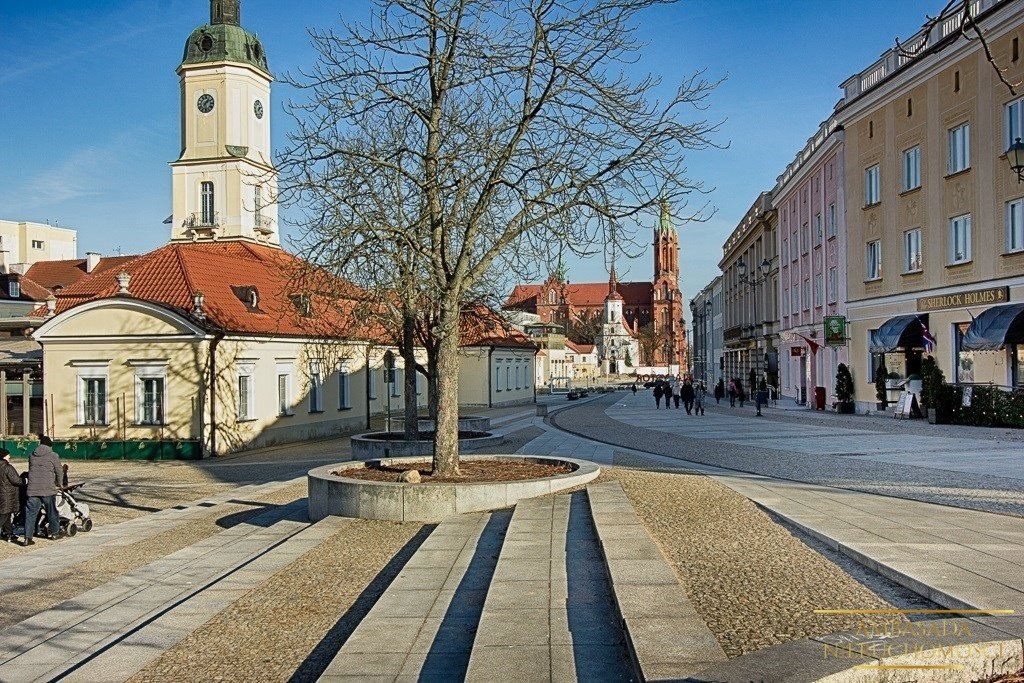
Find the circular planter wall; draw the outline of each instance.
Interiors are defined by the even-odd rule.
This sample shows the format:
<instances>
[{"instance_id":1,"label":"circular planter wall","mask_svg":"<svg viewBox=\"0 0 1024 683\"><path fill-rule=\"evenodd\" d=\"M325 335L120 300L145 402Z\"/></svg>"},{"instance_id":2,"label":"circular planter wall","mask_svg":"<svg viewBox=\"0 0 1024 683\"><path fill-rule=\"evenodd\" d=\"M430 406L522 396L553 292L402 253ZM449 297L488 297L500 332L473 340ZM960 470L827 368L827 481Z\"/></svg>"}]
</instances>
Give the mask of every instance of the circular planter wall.
<instances>
[{"instance_id":1,"label":"circular planter wall","mask_svg":"<svg viewBox=\"0 0 1024 683\"><path fill-rule=\"evenodd\" d=\"M460 416L458 420L458 429L461 431L467 431L486 432L490 430L490 418L485 416L468 415L466 416ZM418 428L422 431L434 431L434 421L426 418L422 418L418 420Z\"/></svg>"},{"instance_id":2,"label":"circular planter wall","mask_svg":"<svg viewBox=\"0 0 1024 683\"><path fill-rule=\"evenodd\" d=\"M543 464L569 464L574 468L571 472L547 478L506 482L452 483L424 483L414 484L373 481L344 477L345 470L365 468L366 462L355 461L315 468L308 473L308 502L310 520L317 521L331 515L395 521L435 522L463 513L486 511L508 507L523 499L545 495L589 482L598 476L600 469L595 463L566 458L492 455L466 455L463 460L502 459ZM380 461L385 465L406 462L423 462L423 458L391 458Z\"/></svg>"},{"instance_id":3,"label":"circular planter wall","mask_svg":"<svg viewBox=\"0 0 1024 683\"><path fill-rule=\"evenodd\" d=\"M350 437L352 460L366 460L395 457L433 455L433 439L424 439L413 441L405 441L399 432L371 432ZM484 432L466 432L468 438L462 438L460 429L459 449L460 453L498 446L503 440L503 436Z\"/></svg>"}]
</instances>

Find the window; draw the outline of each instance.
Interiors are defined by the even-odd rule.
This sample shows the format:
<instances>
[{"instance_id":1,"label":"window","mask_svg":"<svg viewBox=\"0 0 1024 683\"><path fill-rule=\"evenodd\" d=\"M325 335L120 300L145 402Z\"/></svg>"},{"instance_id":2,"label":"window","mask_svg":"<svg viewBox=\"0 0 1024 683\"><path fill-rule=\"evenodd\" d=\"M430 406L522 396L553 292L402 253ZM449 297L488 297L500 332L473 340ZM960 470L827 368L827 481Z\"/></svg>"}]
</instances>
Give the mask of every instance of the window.
<instances>
[{"instance_id":1,"label":"window","mask_svg":"<svg viewBox=\"0 0 1024 683\"><path fill-rule=\"evenodd\" d=\"M782 242L781 255L781 260L784 262L788 260L788 239L783 238Z\"/></svg>"},{"instance_id":2,"label":"window","mask_svg":"<svg viewBox=\"0 0 1024 683\"><path fill-rule=\"evenodd\" d=\"M515 385L516 389L521 389L520 368L517 362L515 369Z\"/></svg>"},{"instance_id":3,"label":"window","mask_svg":"<svg viewBox=\"0 0 1024 683\"><path fill-rule=\"evenodd\" d=\"M310 369L309 386L309 413L323 412L323 390L322 373L319 363L313 363Z\"/></svg>"},{"instance_id":4,"label":"window","mask_svg":"<svg viewBox=\"0 0 1024 683\"><path fill-rule=\"evenodd\" d=\"M279 368L277 379L278 416L288 416L292 414L291 407L292 403L291 392L291 372Z\"/></svg>"},{"instance_id":5,"label":"window","mask_svg":"<svg viewBox=\"0 0 1024 683\"><path fill-rule=\"evenodd\" d=\"M42 250L44 247L44 241L40 240L31 240L31 246L33 249Z\"/></svg>"},{"instance_id":6,"label":"window","mask_svg":"<svg viewBox=\"0 0 1024 683\"><path fill-rule=\"evenodd\" d=\"M501 381L502 377L500 362L495 366L495 390L500 393L503 390Z\"/></svg>"},{"instance_id":7,"label":"window","mask_svg":"<svg viewBox=\"0 0 1024 683\"><path fill-rule=\"evenodd\" d=\"M971 260L971 218L970 213L950 219L949 225L949 260L950 264L964 263Z\"/></svg>"},{"instance_id":8,"label":"window","mask_svg":"<svg viewBox=\"0 0 1024 683\"><path fill-rule=\"evenodd\" d=\"M915 146L903 152L903 185L902 190L905 192L918 188L921 184L920 175L920 146Z\"/></svg>"},{"instance_id":9,"label":"window","mask_svg":"<svg viewBox=\"0 0 1024 683\"><path fill-rule=\"evenodd\" d=\"M817 308L823 305L824 296L823 287L823 275L819 273L814 276L814 303Z\"/></svg>"},{"instance_id":10,"label":"window","mask_svg":"<svg viewBox=\"0 0 1024 683\"><path fill-rule=\"evenodd\" d=\"M1024 98L1021 98L1007 104L1005 108L1005 129L1004 150L1009 149L1010 145L1018 138L1024 138Z\"/></svg>"},{"instance_id":11,"label":"window","mask_svg":"<svg viewBox=\"0 0 1024 683\"><path fill-rule=\"evenodd\" d=\"M916 228L904 232L904 273L919 272L922 268L921 243L921 230Z\"/></svg>"},{"instance_id":12,"label":"window","mask_svg":"<svg viewBox=\"0 0 1024 683\"><path fill-rule=\"evenodd\" d=\"M828 208L828 237L834 237L837 235L837 220L836 205L833 201Z\"/></svg>"},{"instance_id":13,"label":"window","mask_svg":"<svg viewBox=\"0 0 1024 683\"><path fill-rule=\"evenodd\" d=\"M870 206L880 202L880 169L877 164L870 167L865 170L865 206Z\"/></svg>"},{"instance_id":14,"label":"window","mask_svg":"<svg viewBox=\"0 0 1024 683\"><path fill-rule=\"evenodd\" d=\"M791 243L791 257L792 261L796 261L799 257L798 234L795 229L792 234Z\"/></svg>"},{"instance_id":15,"label":"window","mask_svg":"<svg viewBox=\"0 0 1024 683\"><path fill-rule=\"evenodd\" d=\"M830 267L828 274L828 299L829 303L836 303L838 299L838 267Z\"/></svg>"},{"instance_id":16,"label":"window","mask_svg":"<svg viewBox=\"0 0 1024 683\"><path fill-rule=\"evenodd\" d=\"M507 390L512 390L511 374L511 366L506 364L505 373L505 386Z\"/></svg>"},{"instance_id":17,"label":"window","mask_svg":"<svg viewBox=\"0 0 1024 683\"><path fill-rule=\"evenodd\" d=\"M797 314L799 311L799 293L796 284L794 284L791 290L791 309L792 313Z\"/></svg>"},{"instance_id":18,"label":"window","mask_svg":"<svg viewBox=\"0 0 1024 683\"><path fill-rule=\"evenodd\" d=\"M808 279L803 281L801 296L803 301L803 306L804 310L809 310L811 305L810 290L810 280Z\"/></svg>"},{"instance_id":19,"label":"window","mask_svg":"<svg viewBox=\"0 0 1024 683\"><path fill-rule=\"evenodd\" d=\"M809 228L808 223L804 222L802 225L801 234L801 242L802 252L806 254L809 250L810 238Z\"/></svg>"},{"instance_id":20,"label":"window","mask_svg":"<svg viewBox=\"0 0 1024 683\"><path fill-rule=\"evenodd\" d=\"M10 280L8 283L8 293L11 298L20 298L21 294L20 282L17 280Z\"/></svg>"},{"instance_id":21,"label":"window","mask_svg":"<svg viewBox=\"0 0 1024 683\"><path fill-rule=\"evenodd\" d=\"M788 288L783 290L781 300L781 311L782 315L788 315L789 311L788 307L790 294Z\"/></svg>"},{"instance_id":22,"label":"window","mask_svg":"<svg viewBox=\"0 0 1024 683\"><path fill-rule=\"evenodd\" d=\"M881 259L881 244L880 240L875 240L866 244L866 269L865 276L867 280L873 280L882 278Z\"/></svg>"},{"instance_id":23,"label":"window","mask_svg":"<svg viewBox=\"0 0 1024 683\"><path fill-rule=\"evenodd\" d=\"M262 221L263 195L263 186L257 183L254 187L254 219L257 229L259 229Z\"/></svg>"},{"instance_id":24,"label":"window","mask_svg":"<svg viewBox=\"0 0 1024 683\"><path fill-rule=\"evenodd\" d=\"M209 226L213 225L215 221L214 196L214 184L208 180L201 183L201 224Z\"/></svg>"},{"instance_id":25,"label":"window","mask_svg":"<svg viewBox=\"0 0 1024 683\"><path fill-rule=\"evenodd\" d=\"M239 374L238 379L238 420L241 421L251 420L255 418L253 384L253 378L251 374Z\"/></svg>"},{"instance_id":26,"label":"window","mask_svg":"<svg viewBox=\"0 0 1024 683\"><path fill-rule=\"evenodd\" d=\"M1006 210L1006 244L1005 248L1007 252L1014 252L1024 250L1024 197L1007 203Z\"/></svg>"},{"instance_id":27,"label":"window","mask_svg":"<svg viewBox=\"0 0 1024 683\"><path fill-rule=\"evenodd\" d=\"M396 367L391 372L391 396L395 398L399 397L401 394L403 378L402 377L402 369Z\"/></svg>"},{"instance_id":28,"label":"window","mask_svg":"<svg viewBox=\"0 0 1024 683\"><path fill-rule=\"evenodd\" d=\"M338 377L339 396L338 409L342 410L351 408L350 389L350 374L347 367L343 367L339 370Z\"/></svg>"},{"instance_id":29,"label":"window","mask_svg":"<svg viewBox=\"0 0 1024 683\"><path fill-rule=\"evenodd\" d=\"M815 236L816 244L820 244L823 240L823 230L822 217L820 213L816 213L814 223L815 221Z\"/></svg>"},{"instance_id":30,"label":"window","mask_svg":"<svg viewBox=\"0 0 1024 683\"><path fill-rule=\"evenodd\" d=\"M81 423L87 425L107 425L106 409L107 379L103 377L87 377L81 379L81 398L82 416Z\"/></svg>"},{"instance_id":31,"label":"window","mask_svg":"<svg viewBox=\"0 0 1024 683\"><path fill-rule=\"evenodd\" d=\"M370 400L375 400L378 398L377 385L377 374L374 368L368 365L366 369L367 375L368 388L367 389Z\"/></svg>"},{"instance_id":32,"label":"window","mask_svg":"<svg viewBox=\"0 0 1024 683\"><path fill-rule=\"evenodd\" d=\"M953 323L954 346L956 362L955 375L955 382L972 383L975 381L974 371L975 361L974 352L962 350L962 345L963 337L971 323Z\"/></svg>"},{"instance_id":33,"label":"window","mask_svg":"<svg viewBox=\"0 0 1024 683\"><path fill-rule=\"evenodd\" d=\"M965 170L970 167L970 161L969 124L965 123L948 131L949 143L948 173L952 174Z\"/></svg>"},{"instance_id":34,"label":"window","mask_svg":"<svg viewBox=\"0 0 1024 683\"><path fill-rule=\"evenodd\" d=\"M140 397L138 423L144 425L158 425L163 424L164 416L164 377L144 377L139 380Z\"/></svg>"}]
</instances>

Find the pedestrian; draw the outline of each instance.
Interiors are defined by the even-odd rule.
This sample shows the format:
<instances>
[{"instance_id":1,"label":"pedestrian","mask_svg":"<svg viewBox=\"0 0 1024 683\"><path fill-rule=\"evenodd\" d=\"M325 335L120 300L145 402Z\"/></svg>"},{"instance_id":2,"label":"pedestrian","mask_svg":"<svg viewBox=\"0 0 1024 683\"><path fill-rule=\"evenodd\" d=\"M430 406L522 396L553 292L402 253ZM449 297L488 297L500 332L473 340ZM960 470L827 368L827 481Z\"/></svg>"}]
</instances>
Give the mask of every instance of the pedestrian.
<instances>
[{"instance_id":1,"label":"pedestrian","mask_svg":"<svg viewBox=\"0 0 1024 683\"><path fill-rule=\"evenodd\" d=\"M692 410L695 396L694 389L692 382L688 377L683 384L682 388L680 390L681 397L683 401L686 412L688 415L692 414Z\"/></svg>"},{"instance_id":2,"label":"pedestrian","mask_svg":"<svg viewBox=\"0 0 1024 683\"><path fill-rule=\"evenodd\" d=\"M41 436L39 445L29 458L27 499L24 516L25 539L23 545L34 545L33 536L40 509L45 509L51 539L61 537L59 517L56 505L56 497L61 486L63 472L59 458L52 448L52 440L47 436Z\"/></svg>"},{"instance_id":3,"label":"pedestrian","mask_svg":"<svg viewBox=\"0 0 1024 683\"><path fill-rule=\"evenodd\" d=\"M737 398L740 403L740 407L743 408L745 404L746 396L742 382L738 378L735 380L735 384L737 393Z\"/></svg>"},{"instance_id":4,"label":"pedestrian","mask_svg":"<svg viewBox=\"0 0 1024 683\"><path fill-rule=\"evenodd\" d=\"M20 476L10 461L10 454L6 449L0 448L0 542L15 542L17 539L14 533L14 517L19 509L19 490L21 482Z\"/></svg>"},{"instance_id":5,"label":"pedestrian","mask_svg":"<svg viewBox=\"0 0 1024 683\"><path fill-rule=\"evenodd\" d=\"M633 395L636 396L638 389L637 384L634 382L631 387Z\"/></svg>"},{"instance_id":6,"label":"pedestrian","mask_svg":"<svg viewBox=\"0 0 1024 683\"><path fill-rule=\"evenodd\" d=\"M724 397L725 393L724 381L721 377L715 386L714 393L716 404L720 404L720 400Z\"/></svg>"},{"instance_id":7,"label":"pedestrian","mask_svg":"<svg viewBox=\"0 0 1024 683\"><path fill-rule=\"evenodd\" d=\"M699 382L694 390L695 395L694 402L694 414L705 415L704 406L705 399L707 392L703 382Z\"/></svg>"},{"instance_id":8,"label":"pedestrian","mask_svg":"<svg viewBox=\"0 0 1024 683\"><path fill-rule=\"evenodd\" d=\"M728 386L728 395L729 399L730 407L735 408L736 400L736 385L734 380L730 379Z\"/></svg>"},{"instance_id":9,"label":"pedestrian","mask_svg":"<svg viewBox=\"0 0 1024 683\"><path fill-rule=\"evenodd\" d=\"M660 405L661 399L664 394L664 390L660 381L654 384L653 392L656 403L656 409L660 409ZM666 400L666 406L668 406L668 402Z\"/></svg>"},{"instance_id":10,"label":"pedestrian","mask_svg":"<svg viewBox=\"0 0 1024 683\"><path fill-rule=\"evenodd\" d=\"M673 398L675 410L680 408L680 401L681 397L680 393L681 389L678 381L677 381L673 388L672 398Z\"/></svg>"}]
</instances>

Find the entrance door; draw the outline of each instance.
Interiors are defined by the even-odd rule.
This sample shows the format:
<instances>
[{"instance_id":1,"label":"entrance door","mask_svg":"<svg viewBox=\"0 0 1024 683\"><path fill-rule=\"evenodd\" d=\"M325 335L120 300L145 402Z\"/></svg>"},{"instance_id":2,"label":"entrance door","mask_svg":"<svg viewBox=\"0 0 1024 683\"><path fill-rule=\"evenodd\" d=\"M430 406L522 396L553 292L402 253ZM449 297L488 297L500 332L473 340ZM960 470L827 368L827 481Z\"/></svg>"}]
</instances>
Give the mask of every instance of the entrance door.
<instances>
[{"instance_id":1,"label":"entrance door","mask_svg":"<svg viewBox=\"0 0 1024 683\"><path fill-rule=\"evenodd\" d=\"M800 357L800 371L799 375L800 379L800 388L799 403L806 406L807 400L807 355L803 353Z\"/></svg>"}]
</instances>

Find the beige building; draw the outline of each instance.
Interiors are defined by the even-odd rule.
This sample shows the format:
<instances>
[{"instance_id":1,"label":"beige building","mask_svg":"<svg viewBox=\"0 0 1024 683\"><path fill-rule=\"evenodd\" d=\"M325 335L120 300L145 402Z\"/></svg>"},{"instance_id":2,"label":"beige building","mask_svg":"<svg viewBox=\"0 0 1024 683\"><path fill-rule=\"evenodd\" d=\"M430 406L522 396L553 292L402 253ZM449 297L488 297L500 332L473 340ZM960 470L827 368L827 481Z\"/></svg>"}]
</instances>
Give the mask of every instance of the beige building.
<instances>
[{"instance_id":1,"label":"beige building","mask_svg":"<svg viewBox=\"0 0 1024 683\"><path fill-rule=\"evenodd\" d=\"M0 219L0 273L25 273L29 267L40 261L64 260L77 258L77 232L72 229L56 227L48 224Z\"/></svg>"},{"instance_id":2,"label":"beige building","mask_svg":"<svg viewBox=\"0 0 1024 683\"><path fill-rule=\"evenodd\" d=\"M778 212L773 206L771 192L762 192L724 244L723 257L718 266L722 269L724 357L722 375L727 382L734 378L741 379L749 395L753 396L750 384L751 372L756 378L765 377L769 385L778 386L778 263L777 252Z\"/></svg>"},{"instance_id":3,"label":"beige building","mask_svg":"<svg viewBox=\"0 0 1024 683\"><path fill-rule=\"evenodd\" d=\"M886 370L904 379L919 372L930 338L934 338L933 354L949 381L1007 386L1023 382L1024 348L1003 337L984 351L963 341L973 320L985 321L1024 297L1024 189L1010 169L1004 152L1024 127L1024 99L1001 84L978 39L967 41L960 32L958 15L942 16L928 35L918 34L903 43L914 47L927 38L927 48L914 58L892 48L876 63L843 83L844 95L836 110L837 121L845 130L846 220L849 232L847 309L850 321L850 357L859 407L875 406L874 372L884 362ZM1003 0L981 0L970 5L997 61L1010 82L1023 80L1024 3Z\"/></svg>"}]
</instances>

